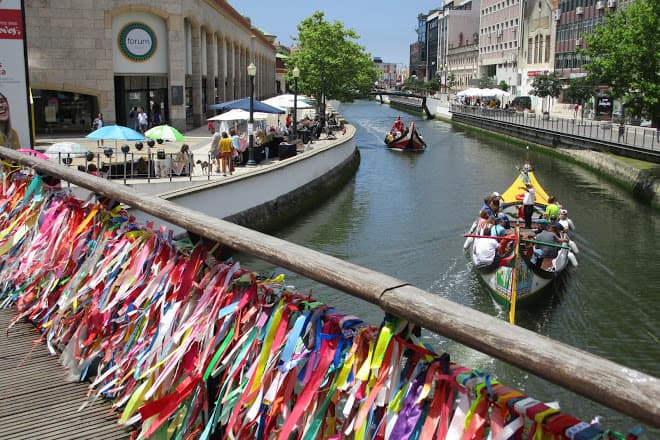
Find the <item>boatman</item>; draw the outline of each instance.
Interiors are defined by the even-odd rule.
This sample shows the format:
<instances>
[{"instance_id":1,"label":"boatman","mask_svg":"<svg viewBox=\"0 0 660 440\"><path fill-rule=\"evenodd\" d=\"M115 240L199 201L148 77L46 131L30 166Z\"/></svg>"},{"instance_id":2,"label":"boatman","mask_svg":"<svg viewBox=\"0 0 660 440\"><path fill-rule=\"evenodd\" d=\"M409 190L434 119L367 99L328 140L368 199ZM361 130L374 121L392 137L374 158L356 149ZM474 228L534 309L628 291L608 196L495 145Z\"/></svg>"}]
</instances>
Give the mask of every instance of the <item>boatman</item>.
<instances>
[{"instance_id":1,"label":"boatman","mask_svg":"<svg viewBox=\"0 0 660 440\"><path fill-rule=\"evenodd\" d=\"M404 130L404 126L400 118L400 116L396 116L398 117L393 125L391 130L395 136L396 137L401 134ZM397 134L394 133L396 132Z\"/></svg>"}]
</instances>

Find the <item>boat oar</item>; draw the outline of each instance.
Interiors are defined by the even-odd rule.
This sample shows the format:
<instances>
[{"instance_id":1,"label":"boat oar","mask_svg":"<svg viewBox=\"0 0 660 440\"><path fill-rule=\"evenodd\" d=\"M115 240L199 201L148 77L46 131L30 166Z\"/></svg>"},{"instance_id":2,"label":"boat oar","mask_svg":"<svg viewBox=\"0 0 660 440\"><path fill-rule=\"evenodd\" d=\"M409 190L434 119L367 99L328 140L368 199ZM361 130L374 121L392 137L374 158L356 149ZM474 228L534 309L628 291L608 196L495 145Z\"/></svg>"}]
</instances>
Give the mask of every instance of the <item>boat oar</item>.
<instances>
[{"instance_id":1,"label":"boat oar","mask_svg":"<svg viewBox=\"0 0 660 440\"><path fill-rule=\"evenodd\" d=\"M519 227L516 227L516 231L514 253L515 257L514 262L514 266L512 274L512 288L510 301L509 320L511 324L515 324L516 303L517 299L517 276L519 260Z\"/></svg>"}]
</instances>

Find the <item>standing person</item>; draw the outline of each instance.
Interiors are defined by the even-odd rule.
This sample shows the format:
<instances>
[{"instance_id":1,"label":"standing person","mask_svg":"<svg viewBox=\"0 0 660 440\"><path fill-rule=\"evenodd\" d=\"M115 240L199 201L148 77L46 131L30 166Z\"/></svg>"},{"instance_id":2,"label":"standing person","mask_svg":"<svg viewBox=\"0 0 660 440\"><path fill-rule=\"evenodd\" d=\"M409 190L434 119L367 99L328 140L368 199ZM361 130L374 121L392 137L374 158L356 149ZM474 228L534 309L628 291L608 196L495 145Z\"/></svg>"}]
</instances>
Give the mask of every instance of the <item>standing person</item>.
<instances>
[{"instance_id":1,"label":"standing person","mask_svg":"<svg viewBox=\"0 0 660 440\"><path fill-rule=\"evenodd\" d=\"M620 143L624 137L625 133L625 125L623 120L621 120L619 124L618 131L618 142Z\"/></svg>"},{"instance_id":2,"label":"standing person","mask_svg":"<svg viewBox=\"0 0 660 440\"><path fill-rule=\"evenodd\" d=\"M227 176L227 170L229 170L230 177L232 174L232 170L231 166L232 158L232 141L228 136L227 132L223 132L221 136L220 145L220 149L221 165L223 176Z\"/></svg>"},{"instance_id":3,"label":"standing person","mask_svg":"<svg viewBox=\"0 0 660 440\"><path fill-rule=\"evenodd\" d=\"M137 107L134 106L130 111L128 117L129 115L129 120L130 126L133 130L138 131L138 127L137 116L138 114Z\"/></svg>"},{"instance_id":4,"label":"standing person","mask_svg":"<svg viewBox=\"0 0 660 440\"><path fill-rule=\"evenodd\" d=\"M229 171L233 172L234 170L234 163L233 158L239 157L240 147L240 140L238 135L235 129L233 127L230 131L230 135L232 143L232 153L231 170ZM242 159L242 154L241 157Z\"/></svg>"},{"instance_id":5,"label":"standing person","mask_svg":"<svg viewBox=\"0 0 660 440\"><path fill-rule=\"evenodd\" d=\"M97 117L93 120L92 124L92 128L93 130L97 130L103 127L104 126L104 122L102 113L98 113ZM103 139L99 139L98 141L97 139L97 147L103 147L104 143Z\"/></svg>"},{"instance_id":6,"label":"standing person","mask_svg":"<svg viewBox=\"0 0 660 440\"><path fill-rule=\"evenodd\" d=\"M139 130L143 135L146 130L148 126L148 116L146 112L144 112L143 108L140 108L138 112L137 118L139 129Z\"/></svg>"},{"instance_id":7,"label":"standing person","mask_svg":"<svg viewBox=\"0 0 660 440\"><path fill-rule=\"evenodd\" d=\"M290 128L292 124L292 120L291 113L287 113L285 121L285 125L288 130Z\"/></svg>"},{"instance_id":8,"label":"standing person","mask_svg":"<svg viewBox=\"0 0 660 440\"><path fill-rule=\"evenodd\" d=\"M220 145L221 136L219 132L214 132L212 139L209 153L211 158L211 162L215 164L215 172L218 173L220 172L220 148L219 143Z\"/></svg>"},{"instance_id":9,"label":"standing person","mask_svg":"<svg viewBox=\"0 0 660 440\"><path fill-rule=\"evenodd\" d=\"M214 129L214 122L212 120L208 120L207 123L207 128L210 133L213 134L215 130Z\"/></svg>"},{"instance_id":10,"label":"standing person","mask_svg":"<svg viewBox=\"0 0 660 440\"><path fill-rule=\"evenodd\" d=\"M13 129L11 124L9 104L7 98L0 92L0 145L16 150L20 148L20 143L18 135L15 129Z\"/></svg>"},{"instance_id":11,"label":"standing person","mask_svg":"<svg viewBox=\"0 0 660 440\"><path fill-rule=\"evenodd\" d=\"M535 197L535 193L532 184L528 183L524 187L519 187L525 191L523 198L523 212L525 223L525 228L530 229L532 222L532 217L534 209Z\"/></svg>"},{"instance_id":12,"label":"standing person","mask_svg":"<svg viewBox=\"0 0 660 440\"><path fill-rule=\"evenodd\" d=\"M574 112L574 118L577 118L579 108L579 104L577 103L576 103L573 108Z\"/></svg>"}]
</instances>

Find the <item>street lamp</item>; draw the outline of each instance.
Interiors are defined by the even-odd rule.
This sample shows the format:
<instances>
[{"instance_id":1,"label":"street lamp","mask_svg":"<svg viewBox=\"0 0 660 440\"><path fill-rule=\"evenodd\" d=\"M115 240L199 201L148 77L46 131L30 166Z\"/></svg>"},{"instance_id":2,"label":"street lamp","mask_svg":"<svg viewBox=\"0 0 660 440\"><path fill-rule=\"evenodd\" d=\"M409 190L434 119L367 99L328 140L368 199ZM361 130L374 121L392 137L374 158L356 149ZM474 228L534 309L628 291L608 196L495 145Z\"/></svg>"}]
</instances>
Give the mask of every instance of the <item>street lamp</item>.
<instances>
[{"instance_id":1,"label":"street lamp","mask_svg":"<svg viewBox=\"0 0 660 440\"><path fill-rule=\"evenodd\" d=\"M293 125L293 129L294 139L297 139L297 105L298 83L298 79L300 75L300 70L298 67L294 67L292 73L294 80L294 106Z\"/></svg>"},{"instance_id":2,"label":"street lamp","mask_svg":"<svg viewBox=\"0 0 660 440\"><path fill-rule=\"evenodd\" d=\"M250 79L250 95L249 118L248 128L249 144L249 152L247 165L253 166L257 164L256 163L254 157L254 138L253 127L254 119L253 121L254 101L254 78L256 74L257 69L254 63L250 63L247 68L247 72Z\"/></svg>"}]
</instances>

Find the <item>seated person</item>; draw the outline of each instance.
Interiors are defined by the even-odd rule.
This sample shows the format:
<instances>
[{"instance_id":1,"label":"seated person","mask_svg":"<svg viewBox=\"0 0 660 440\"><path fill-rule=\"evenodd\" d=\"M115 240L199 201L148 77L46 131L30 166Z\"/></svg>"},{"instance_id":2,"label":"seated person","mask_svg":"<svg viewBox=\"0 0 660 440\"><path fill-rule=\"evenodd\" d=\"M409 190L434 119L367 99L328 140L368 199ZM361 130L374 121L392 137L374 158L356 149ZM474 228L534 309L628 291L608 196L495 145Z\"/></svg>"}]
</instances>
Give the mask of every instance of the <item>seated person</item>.
<instances>
[{"instance_id":1,"label":"seated person","mask_svg":"<svg viewBox=\"0 0 660 440\"><path fill-rule=\"evenodd\" d=\"M492 238L475 238L473 246L473 251L475 255L475 261L478 268L484 268L496 264L499 260L499 256L496 254L499 246L499 241ZM487 226L483 231L483 235L490 236L491 234L491 227Z\"/></svg>"},{"instance_id":2,"label":"seated person","mask_svg":"<svg viewBox=\"0 0 660 440\"><path fill-rule=\"evenodd\" d=\"M545 219L549 219L553 216L558 216L559 214L560 207L557 202L557 200L555 196L550 196L548 199L548 205L546 206L545 215Z\"/></svg>"},{"instance_id":3,"label":"seated person","mask_svg":"<svg viewBox=\"0 0 660 440\"><path fill-rule=\"evenodd\" d=\"M191 155L188 144L183 144L181 147L180 152L177 153L172 163L172 171L177 175L188 174L192 174L192 169L194 166L191 160Z\"/></svg>"},{"instance_id":4,"label":"seated person","mask_svg":"<svg viewBox=\"0 0 660 440\"><path fill-rule=\"evenodd\" d=\"M566 232L573 231L575 230L574 224L573 224L572 220L568 218L568 211L565 209L560 209L559 214L559 218L558 223L561 224Z\"/></svg>"},{"instance_id":5,"label":"seated person","mask_svg":"<svg viewBox=\"0 0 660 440\"><path fill-rule=\"evenodd\" d=\"M559 237L559 232L556 225L550 225L548 229L544 229L535 236L535 241L542 242L540 243L535 243L535 248L534 253L537 258L535 262L533 261L537 266L540 266L545 258L549 258L553 259L557 257L559 251L559 247L545 244L542 243L554 244L560 245L559 244L569 241Z\"/></svg>"}]
</instances>

